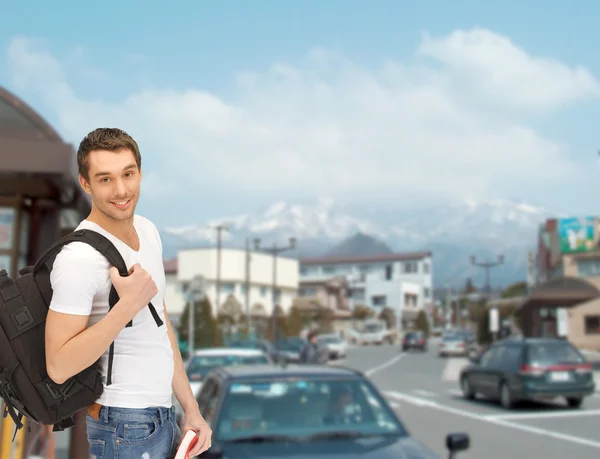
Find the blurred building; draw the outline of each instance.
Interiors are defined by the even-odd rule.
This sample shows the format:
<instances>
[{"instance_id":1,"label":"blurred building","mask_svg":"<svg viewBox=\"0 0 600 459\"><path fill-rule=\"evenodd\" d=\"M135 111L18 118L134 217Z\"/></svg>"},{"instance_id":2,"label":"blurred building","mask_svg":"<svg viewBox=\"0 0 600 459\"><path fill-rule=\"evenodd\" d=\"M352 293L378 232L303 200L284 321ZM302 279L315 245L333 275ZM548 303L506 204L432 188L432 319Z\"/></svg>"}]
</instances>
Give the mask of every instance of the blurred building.
<instances>
[{"instance_id":1,"label":"blurred building","mask_svg":"<svg viewBox=\"0 0 600 459\"><path fill-rule=\"evenodd\" d=\"M581 348L600 349L600 233L599 228L600 218L595 217L579 218L549 219L540 226L535 261L535 280L530 288L530 292L518 311L524 319L524 333L528 336L564 336Z\"/></svg>"},{"instance_id":2,"label":"blurred building","mask_svg":"<svg viewBox=\"0 0 600 459\"><path fill-rule=\"evenodd\" d=\"M249 313L255 315L270 315L273 308L274 275L274 264L272 255L260 252L249 252L250 257L247 270L246 250L227 248L221 249L220 276L218 274L218 250L214 248L200 248L179 250L177 260L166 262L167 272L167 295L166 300L169 316L174 315L176 322L185 308L187 287L195 275L204 276L205 292L213 307L214 316L227 307L241 308L239 313L245 314L247 288ZM278 256L276 262L275 301L287 314L298 292L298 261L284 256ZM220 294L217 294L217 277L220 277Z\"/></svg>"},{"instance_id":3,"label":"blurred building","mask_svg":"<svg viewBox=\"0 0 600 459\"><path fill-rule=\"evenodd\" d=\"M74 147L63 141L56 131L24 102L0 86L0 269L6 269L10 275L16 277L20 268L33 264L45 249L62 235L74 229L81 220L87 217L91 207L90 203L78 182ZM14 425L10 417L2 419L0 453L0 458L23 458L25 448L34 443L39 430L35 424L31 424L31 433L25 426L12 444ZM73 457L88 457L88 451L84 413L80 413L76 427L58 435L58 444L66 447L69 442Z\"/></svg>"},{"instance_id":4,"label":"blurred building","mask_svg":"<svg viewBox=\"0 0 600 459\"><path fill-rule=\"evenodd\" d=\"M302 296L309 297L318 294L318 286L338 277L346 278L350 309L358 303L379 310L388 307L396 311L401 310L404 320L413 320L421 309L429 313L433 310L432 277L432 252L416 252L352 257L331 257L305 258L300 260L300 282Z\"/></svg>"}]
</instances>

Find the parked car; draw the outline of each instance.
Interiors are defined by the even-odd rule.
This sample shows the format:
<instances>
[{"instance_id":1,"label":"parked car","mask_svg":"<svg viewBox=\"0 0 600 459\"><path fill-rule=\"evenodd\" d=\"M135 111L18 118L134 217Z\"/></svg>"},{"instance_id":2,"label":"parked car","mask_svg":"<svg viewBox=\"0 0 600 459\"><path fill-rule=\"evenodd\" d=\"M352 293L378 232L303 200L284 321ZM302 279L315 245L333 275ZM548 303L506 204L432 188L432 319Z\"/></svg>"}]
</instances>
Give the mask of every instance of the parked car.
<instances>
[{"instance_id":1,"label":"parked car","mask_svg":"<svg viewBox=\"0 0 600 459\"><path fill-rule=\"evenodd\" d=\"M255 349L225 348L208 348L195 351L185 364L185 370L193 393L196 395L200 392L206 376L212 369L235 365L254 365L258 364L263 365L273 363L270 357L261 350ZM180 420L183 414L183 410L174 396L173 396L177 419Z\"/></svg>"},{"instance_id":2,"label":"parked car","mask_svg":"<svg viewBox=\"0 0 600 459\"><path fill-rule=\"evenodd\" d=\"M278 362L282 356L273 345L272 343L266 340L257 339L255 340L241 340L233 342L228 346L232 348L251 349L257 349L261 350L267 354L274 362Z\"/></svg>"},{"instance_id":3,"label":"parked car","mask_svg":"<svg viewBox=\"0 0 600 459\"><path fill-rule=\"evenodd\" d=\"M329 359L338 359L345 358L347 354L347 345L346 341L342 339L339 335L335 334L325 334L323 335L319 335L317 338L318 343L326 349L328 353Z\"/></svg>"},{"instance_id":4,"label":"parked car","mask_svg":"<svg viewBox=\"0 0 600 459\"><path fill-rule=\"evenodd\" d=\"M439 344L438 357L457 356L468 356L470 347L468 340L464 333L460 333L455 331L446 331L442 336Z\"/></svg>"},{"instance_id":5,"label":"parked car","mask_svg":"<svg viewBox=\"0 0 600 459\"><path fill-rule=\"evenodd\" d=\"M499 400L502 406L508 409L523 400L547 400L559 397L564 397L570 407L580 407L585 397L595 393L595 385L591 365L579 351L568 340L549 338L508 338L497 342L488 347L480 356L472 359L472 363L462 370L460 376L460 385L465 398L473 399L479 394Z\"/></svg>"},{"instance_id":6,"label":"parked car","mask_svg":"<svg viewBox=\"0 0 600 459\"><path fill-rule=\"evenodd\" d=\"M279 356L285 358L287 362L292 363L296 363L300 362L300 355L303 348L306 344L306 342L304 339L295 337L277 340L275 343L275 348Z\"/></svg>"},{"instance_id":7,"label":"parked car","mask_svg":"<svg viewBox=\"0 0 600 459\"><path fill-rule=\"evenodd\" d=\"M417 349L423 352L426 352L428 348L428 341L427 337L423 331L408 331L405 335L402 341L402 351L407 351L413 349Z\"/></svg>"},{"instance_id":8,"label":"parked car","mask_svg":"<svg viewBox=\"0 0 600 459\"><path fill-rule=\"evenodd\" d=\"M418 459L431 459L439 457L424 445L411 437L401 420L371 381L360 372L345 368L314 365L290 365L281 367L275 366L234 366L215 369L209 375L197 399L200 409L213 431L211 448L200 457L205 458L233 459L238 458L252 459L293 457L351 459L389 459L403 457ZM453 434L446 438L451 454L469 448L469 437L465 434Z\"/></svg>"}]
</instances>

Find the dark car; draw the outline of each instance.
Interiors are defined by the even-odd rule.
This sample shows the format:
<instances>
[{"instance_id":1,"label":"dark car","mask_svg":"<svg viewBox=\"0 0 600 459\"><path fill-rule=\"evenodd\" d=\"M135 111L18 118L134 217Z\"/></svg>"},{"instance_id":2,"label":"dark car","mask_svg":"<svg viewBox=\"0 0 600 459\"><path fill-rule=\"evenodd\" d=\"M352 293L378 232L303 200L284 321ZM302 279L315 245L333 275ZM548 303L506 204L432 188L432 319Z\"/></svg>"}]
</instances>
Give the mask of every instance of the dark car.
<instances>
[{"instance_id":1,"label":"dark car","mask_svg":"<svg viewBox=\"0 0 600 459\"><path fill-rule=\"evenodd\" d=\"M439 457L430 450L412 438L394 411L371 382L359 372L344 368L315 365L290 365L286 366L240 366L215 369L207 377L205 383L197 398L200 410L213 432L211 449L201 455L202 458L243 459L287 458L340 459L389 459L403 457L422 459ZM469 437L463 434L448 435L447 444L452 451L460 451L469 448Z\"/></svg>"},{"instance_id":2,"label":"dark car","mask_svg":"<svg viewBox=\"0 0 600 459\"><path fill-rule=\"evenodd\" d=\"M232 342L228 347L234 348L253 349L257 349L262 350L266 354L275 362L279 362L283 356L273 345L272 343L266 340L256 339L258 340L241 340Z\"/></svg>"},{"instance_id":3,"label":"dark car","mask_svg":"<svg viewBox=\"0 0 600 459\"><path fill-rule=\"evenodd\" d=\"M295 337L277 340L275 343L275 348L280 356L284 356L288 362L292 363L296 363L300 362L300 355L303 348L306 344L306 342L304 339Z\"/></svg>"},{"instance_id":4,"label":"dark car","mask_svg":"<svg viewBox=\"0 0 600 459\"><path fill-rule=\"evenodd\" d=\"M460 382L463 394L467 399L472 399L478 394L498 399L505 408L510 408L520 400L548 400L563 396L571 407L580 407L584 398L596 392L591 365L579 351L568 340L548 338L508 338L497 342L488 347L481 355L472 359L472 363L461 371Z\"/></svg>"},{"instance_id":5,"label":"dark car","mask_svg":"<svg viewBox=\"0 0 600 459\"><path fill-rule=\"evenodd\" d=\"M413 349L417 349L423 352L426 352L428 348L428 341L426 336L424 332L420 331L411 331L406 333L402 341L402 350L407 351Z\"/></svg>"}]
</instances>

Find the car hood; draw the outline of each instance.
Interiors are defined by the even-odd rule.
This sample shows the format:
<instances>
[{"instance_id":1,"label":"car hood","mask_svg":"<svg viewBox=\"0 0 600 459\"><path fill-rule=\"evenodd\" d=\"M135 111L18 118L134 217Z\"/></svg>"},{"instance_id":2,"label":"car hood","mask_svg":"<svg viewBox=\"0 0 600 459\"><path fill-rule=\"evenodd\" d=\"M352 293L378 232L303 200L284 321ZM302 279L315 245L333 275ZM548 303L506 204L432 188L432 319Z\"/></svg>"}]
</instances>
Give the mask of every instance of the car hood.
<instances>
[{"instance_id":1,"label":"car hood","mask_svg":"<svg viewBox=\"0 0 600 459\"><path fill-rule=\"evenodd\" d=\"M269 443L223 444L223 454L220 459L257 459L261 458L302 459L441 459L434 452L409 437L397 438L392 439L384 437L374 437L354 440L337 440L317 441L305 444L299 443Z\"/></svg>"}]
</instances>

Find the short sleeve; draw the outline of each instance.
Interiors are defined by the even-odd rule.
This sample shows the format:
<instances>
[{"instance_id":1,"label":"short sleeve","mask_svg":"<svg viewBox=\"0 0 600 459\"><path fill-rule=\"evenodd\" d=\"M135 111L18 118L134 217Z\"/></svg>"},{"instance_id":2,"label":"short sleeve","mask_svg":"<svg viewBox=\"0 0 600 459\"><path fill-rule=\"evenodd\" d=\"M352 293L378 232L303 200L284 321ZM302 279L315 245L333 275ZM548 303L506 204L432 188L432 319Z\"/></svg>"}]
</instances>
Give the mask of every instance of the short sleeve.
<instances>
[{"instance_id":1,"label":"short sleeve","mask_svg":"<svg viewBox=\"0 0 600 459\"><path fill-rule=\"evenodd\" d=\"M50 275L50 280L53 291L49 309L56 312L84 316L91 314L94 297L106 280L109 266L107 260L98 252L94 248L83 242L73 242L63 248L56 257Z\"/></svg>"}]
</instances>

